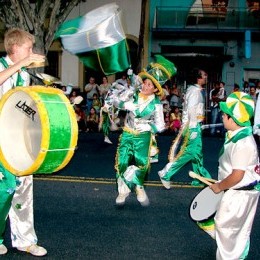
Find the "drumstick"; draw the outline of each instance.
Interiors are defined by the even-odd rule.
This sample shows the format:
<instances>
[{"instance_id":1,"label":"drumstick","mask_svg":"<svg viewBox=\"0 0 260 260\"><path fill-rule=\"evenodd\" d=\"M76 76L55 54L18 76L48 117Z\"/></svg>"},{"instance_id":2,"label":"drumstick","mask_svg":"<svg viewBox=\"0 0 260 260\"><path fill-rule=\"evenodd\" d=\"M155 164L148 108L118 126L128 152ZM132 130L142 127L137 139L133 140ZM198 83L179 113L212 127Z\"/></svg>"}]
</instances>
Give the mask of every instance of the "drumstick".
<instances>
[{"instance_id":1,"label":"drumstick","mask_svg":"<svg viewBox=\"0 0 260 260\"><path fill-rule=\"evenodd\" d=\"M217 180L210 178L203 177L198 174L194 173L196 172L190 171L194 177L195 178L196 178L195 175L198 176L199 176L210 182L215 183L217 182Z\"/></svg>"},{"instance_id":2,"label":"drumstick","mask_svg":"<svg viewBox=\"0 0 260 260\"><path fill-rule=\"evenodd\" d=\"M195 173L191 171L189 171L189 176L193 178L195 178L206 184L210 186L211 184L217 182L216 180L208 178L206 178L202 176L199 176L201 175Z\"/></svg>"}]
</instances>

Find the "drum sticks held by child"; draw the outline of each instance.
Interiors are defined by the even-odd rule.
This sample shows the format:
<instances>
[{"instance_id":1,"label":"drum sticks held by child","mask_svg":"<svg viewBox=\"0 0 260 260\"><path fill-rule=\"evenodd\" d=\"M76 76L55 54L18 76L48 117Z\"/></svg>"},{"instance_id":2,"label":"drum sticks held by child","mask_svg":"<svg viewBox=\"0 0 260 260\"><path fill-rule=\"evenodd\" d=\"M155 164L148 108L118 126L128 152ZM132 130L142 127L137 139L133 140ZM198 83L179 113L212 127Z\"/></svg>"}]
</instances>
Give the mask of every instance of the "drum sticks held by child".
<instances>
[{"instance_id":1,"label":"drum sticks held by child","mask_svg":"<svg viewBox=\"0 0 260 260\"><path fill-rule=\"evenodd\" d=\"M218 181L213 179L203 177L198 174L194 173L196 172L190 171L189 170L189 175L192 179L193 178L197 179L206 184L210 186L211 185L216 182Z\"/></svg>"}]
</instances>

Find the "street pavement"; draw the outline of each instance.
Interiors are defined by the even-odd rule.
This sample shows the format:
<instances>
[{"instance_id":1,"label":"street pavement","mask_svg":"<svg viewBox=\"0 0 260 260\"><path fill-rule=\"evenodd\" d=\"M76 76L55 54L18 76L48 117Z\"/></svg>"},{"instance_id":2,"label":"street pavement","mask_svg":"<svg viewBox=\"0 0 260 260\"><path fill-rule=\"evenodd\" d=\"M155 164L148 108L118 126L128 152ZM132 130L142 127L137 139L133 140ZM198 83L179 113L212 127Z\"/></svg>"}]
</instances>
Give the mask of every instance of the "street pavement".
<instances>
[{"instance_id":1,"label":"street pavement","mask_svg":"<svg viewBox=\"0 0 260 260\"><path fill-rule=\"evenodd\" d=\"M139 259L176 259L181 260L200 259L211 260L215 259L216 243L205 233L199 229L189 216L189 208L193 198L200 192L201 187L195 188L190 186L191 179L188 175L191 165L185 166L173 179L173 188L169 190L164 189L159 180L157 173L167 162L167 158L170 146L173 140L173 136L167 135L161 135L157 137L160 152L159 163L153 164L146 185L146 190L150 200L150 207L142 207L136 199L135 193L130 195L124 208L116 208L115 199L117 195L115 182L114 159L118 142L119 133L111 133L112 145L104 143L102 133L79 133L78 148L70 163L62 170L51 175L34 175L34 203L35 225L40 245L45 246L49 253L43 259L114 259L118 260ZM218 152L223 142L223 138L203 136L203 143L204 160L206 168L211 172L213 178L217 178L217 166ZM260 250L259 246L260 234L260 210L258 210L255 219L251 236L251 247L248 259L260 259ZM7 259L34 259L28 254L20 252L11 247L9 224L5 236L5 243L9 250L7 255L1 257Z\"/></svg>"}]
</instances>

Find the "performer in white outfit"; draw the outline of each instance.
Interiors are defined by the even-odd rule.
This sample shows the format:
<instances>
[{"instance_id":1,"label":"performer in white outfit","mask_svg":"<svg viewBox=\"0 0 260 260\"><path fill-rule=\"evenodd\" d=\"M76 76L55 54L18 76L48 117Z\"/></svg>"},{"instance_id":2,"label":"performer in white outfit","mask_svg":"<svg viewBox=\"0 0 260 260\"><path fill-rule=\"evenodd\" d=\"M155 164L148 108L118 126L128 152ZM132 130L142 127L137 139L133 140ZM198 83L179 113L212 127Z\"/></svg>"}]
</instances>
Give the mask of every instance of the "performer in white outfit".
<instances>
[{"instance_id":1,"label":"performer in white outfit","mask_svg":"<svg viewBox=\"0 0 260 260\"><path fill-rule=\"evenodd\" d=\"M163 185L166 189L170 189L171 185L170 181L173 175L180 171L180 169L190 162L192 163L193 171L198 174L207 178L211 178L209 173L203 165L202 141L202 137L201 124L204 119L204 105L203 86L206 82L207 78L207 73L200 69L193 69L190 76L190 80L192 84L190 84L184 98L184 102L182 120L182 128L170 149L169 156L169 161L164 168L160 171L158 173L159 176ZM176 145L176 142L181 136L184 141L181 146L180 151L176 157L174 149L173 147ZM193 180L191 185L197 186L202 184L197 180Z\"/></svg>"},{"instance_id":2,"label":"performer in white outfit","mask_svg":"<svg viewBox=\"0 0 260 260\"><path fill-rule=\"evenodd\" d=\"M245 259L248 254L250 242L250 234L258 202L259 192L260 171L258 157L257 147L252 134L252 129L250 119L254 113L254 101L248 94L241 92L234 92L227 98L226 102L220 102L220 108L223 113L223 120L224 126L227 130L226 139L219 158L218 182L209 186L216 194L225 191L213 221L207 221L203 223L198 223L199 226L216 239L217 245L217 250L216 257L218 260L223 259Z\"/></svg>"},{"instance_id":3,"label":"performer in white outfit","mask_svg":"<svg viewBox=\"0 0 260 260\"><path fill-rule=\"evenodd\" d=\"M258 135L259 137L260 135L260 97L258 96L255 109L254 122L254 134Z\"/></svg>"},{"instance_id":4,"label":"performer in white outfit","mask_svg":"<svg viewBox=\"0 0 260 260\"><path fill-rule=\"evenodd\" d=\"M3 231L4 233L6 219L9 212L9 216L11 228L12 245L21 251L26 251L31 254L37 256L42 256L47 254L46 249L37 245L37 237L34 228L33 203L33 176L15 177L14 173L8 172L0 163L1 171L0 175L4 175L0 180L0 195L1 199L0 208L0 255L7 253L7 249L3 243ZM44 62L45 58L43 55L35 54L33 52L34 36L22 30L14 28L6 32L4 42L7 56L0 59L0 98L9 90L17 86L29 86L30 80L29 75L24 68L35 62Z\"/></svg>"}]
</instances>

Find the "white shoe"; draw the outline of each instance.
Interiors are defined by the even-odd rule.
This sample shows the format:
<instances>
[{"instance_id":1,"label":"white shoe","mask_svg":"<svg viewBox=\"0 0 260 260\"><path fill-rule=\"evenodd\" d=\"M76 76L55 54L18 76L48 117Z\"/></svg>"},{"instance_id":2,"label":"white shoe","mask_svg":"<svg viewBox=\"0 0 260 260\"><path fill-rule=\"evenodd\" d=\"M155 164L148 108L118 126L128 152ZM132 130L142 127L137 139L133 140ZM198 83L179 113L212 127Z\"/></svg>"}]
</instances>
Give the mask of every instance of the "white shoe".
<instances>
[{"instance_id":1,"label":"white shoe","mask_svg":"<svg viewBox=\"0 0 260 260\"><path fill-rule=\"evenodd\" d=\"M170 188L171 190L171 182L169 181L165 181L167 180L162 179L162 176L159 170L158 174L160 178L161 182L165 188L169 190Z\"/></svg>"},{"instance_id":2,"label":"white shoe","mask_svg":"<svg viewBox=\"0 0 260 260\"><path fill-rule=\"evenodd\" d=\"M136 186L136 190L135 188L136 191L137 199L143 207L144 206L148 206L150 204L149 199L145 191L143 186Z\"/></svg>"},{"instance_id":3,"label":"white shoe","mask_svg":"<svg viewBox=\"0 0 260 260\"><path fill-rule=\"evenodd\" d=\"M39 256L43 256L47 254L47 250L43 247L39 246L35 244L32 245L27 247L18 247L16 248L20 251L22 251L32 254L30 255Z\"/></svg>"},{"instance_id":4,"label":"white shoe","mask_svg":"<svg viewBox=\"0 0 260 260\"><path fill-rule=\"evenodd\" d=\"M119 194L116 199L116 205L121 206L123 206L125 203L126 198L129 196L129 193L119 193Z\"/></svg>"},{"instance_id":5,"label":"white shoe","mask_svg":"<svg viewBox=\"0 0 260 260\"><path fill-rule=\"evenodd\" d=\"M156 158L150 158L150 163L158 163L158 159Z\"/></svg>"},{"instance_id":6,"label":"white shoe","mask_svg":"<svg viewBox=\"0 0 260 260\"><path fill-rule=\"evenodd\" d=\"M104 142L109 144L113 144L110 139L106 136L105 135Z\"/></svg>"},{"instance_id":7,"label":"white shoe","mask_svg":"<svg viewBox=\"0 0 260 260\"><path fill-rule=\"evenodd\" d=\"M3 255L7 253L8 251L5 245L4 244L0 244L0 255Z\"/></svg>"}]
</instances>

